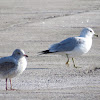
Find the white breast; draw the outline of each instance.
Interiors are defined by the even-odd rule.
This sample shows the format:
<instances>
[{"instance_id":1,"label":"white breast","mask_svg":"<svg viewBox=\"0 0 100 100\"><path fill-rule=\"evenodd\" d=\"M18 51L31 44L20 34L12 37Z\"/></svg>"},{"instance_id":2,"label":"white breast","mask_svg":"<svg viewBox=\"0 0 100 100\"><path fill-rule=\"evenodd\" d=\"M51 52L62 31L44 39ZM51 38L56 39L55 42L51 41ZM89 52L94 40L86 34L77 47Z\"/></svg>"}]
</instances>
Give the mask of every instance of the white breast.
<instances>
[{"instance_id":1,"label":"white breast","mask_svg":"<svg viewBox=\"0 0 100 100\"><path fill-rule=\"evenodd\" d=\"M26 58L24 57L19 60L17 71L19 75L20 74L26 69L27 63Z\"/></svg>"}]
</instances>

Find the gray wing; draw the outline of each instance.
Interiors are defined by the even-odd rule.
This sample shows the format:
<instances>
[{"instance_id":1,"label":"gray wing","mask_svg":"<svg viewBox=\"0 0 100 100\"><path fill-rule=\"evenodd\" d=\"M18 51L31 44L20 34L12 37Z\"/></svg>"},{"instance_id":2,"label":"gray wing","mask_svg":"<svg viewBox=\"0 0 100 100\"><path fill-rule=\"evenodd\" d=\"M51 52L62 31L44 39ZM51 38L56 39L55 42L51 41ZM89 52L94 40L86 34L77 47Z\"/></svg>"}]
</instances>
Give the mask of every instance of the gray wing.
<instances>
[{"instance_id":1,"label":"gray wing","mask_svg":"<svg viewBox=\"0 0 100 100\"><path fill-rule=\"evenodd\" d=\"M0 72L4 72L9 71L14 68L16 67L14 66L16 66L14 62L2 62L4 63L0 63Z\"/></svg>"},{"instance_id":2,"label":"gray wing","mask_svg":"<svg viewBox=\"0 0 100 100\"><path fill-rule=\"evenodd\" d=\"M50 52L58 52L71 51L79 44L82 42L81 40L74 37L69 37L71 38L68 38L64 40L59 43L58 43L51 45L51 47L49 49Z\"/></svg>"}]
</instances>

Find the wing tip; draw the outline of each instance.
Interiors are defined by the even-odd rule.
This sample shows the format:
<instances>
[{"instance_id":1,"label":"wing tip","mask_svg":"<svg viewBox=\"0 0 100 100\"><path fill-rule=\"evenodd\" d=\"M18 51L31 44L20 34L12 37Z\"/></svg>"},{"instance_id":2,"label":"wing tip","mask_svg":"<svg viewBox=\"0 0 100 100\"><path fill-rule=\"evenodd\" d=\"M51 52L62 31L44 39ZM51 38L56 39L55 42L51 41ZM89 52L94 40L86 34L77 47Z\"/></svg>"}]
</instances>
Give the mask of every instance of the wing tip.
<instances>
[{"instance_id":1,"label":"wing tip","mask_svg":"<svg viewBox=\"0 0 100 100\"><path fill-rule=\"evenodd\" d=\"M53 53L48 50L45 50L40 52L39 51L40 55L45 54Z\"/></svg>"}]
</instances>

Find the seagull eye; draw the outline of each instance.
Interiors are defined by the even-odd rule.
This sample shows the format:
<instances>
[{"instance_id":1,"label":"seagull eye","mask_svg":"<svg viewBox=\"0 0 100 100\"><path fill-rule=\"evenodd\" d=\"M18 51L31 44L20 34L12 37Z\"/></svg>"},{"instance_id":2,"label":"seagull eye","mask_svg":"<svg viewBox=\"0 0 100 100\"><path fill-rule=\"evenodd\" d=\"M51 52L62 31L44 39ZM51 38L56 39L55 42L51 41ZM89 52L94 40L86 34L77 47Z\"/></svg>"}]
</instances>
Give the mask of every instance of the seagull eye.
<instances>
[{"instance_id":1,"label":"seagull eye","mask_svg":"<svg viewBox=\"0 0 100 100\"><path fill-rule=\"evenodd\" d=\"M92 32L91 29L90 32Z\"/></svg>"},{"instance_id":2,"label":"seagull eye","mask_svg":"<svg viewBox=\"0 0 100 100\"><path fill-rule=\"evenodd\" d=\"M20 55L20 53L17 54Z\"/></svg>"}]
</instances>

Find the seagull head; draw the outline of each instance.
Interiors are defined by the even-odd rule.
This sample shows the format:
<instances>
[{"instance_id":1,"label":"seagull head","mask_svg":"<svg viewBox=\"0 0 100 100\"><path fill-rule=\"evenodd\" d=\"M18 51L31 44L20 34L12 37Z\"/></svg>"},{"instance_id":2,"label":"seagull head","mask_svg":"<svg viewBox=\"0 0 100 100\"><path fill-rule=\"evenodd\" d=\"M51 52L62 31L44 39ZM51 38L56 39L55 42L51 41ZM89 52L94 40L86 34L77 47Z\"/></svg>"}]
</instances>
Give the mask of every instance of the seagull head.
<instances>
[{"instance_id":1,"label":"seagull head","mask_svg":"<svg viewBox=\"0 0 100 100\"><path fill-rule=\"evenodd\" d=\"M88 28L84 28L81 32L80 37L88 37L92 38L94 36L98 37L99 36L95 34L93 30L94 29Z\"/></svg>"},{"instance_id":2,"label":"seagull head","mask_svg":"<svg viewBox=\"0 0 100 100\"><path fill-rule=\"evenodd\" d=\"M12 56L14 56L16 58L28 57L23 50L19 49L17 49L13 52Z\"/></svg>"}]
</instances>

